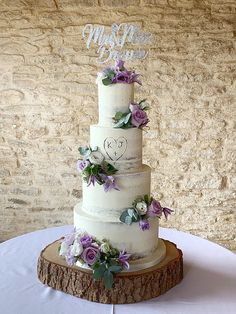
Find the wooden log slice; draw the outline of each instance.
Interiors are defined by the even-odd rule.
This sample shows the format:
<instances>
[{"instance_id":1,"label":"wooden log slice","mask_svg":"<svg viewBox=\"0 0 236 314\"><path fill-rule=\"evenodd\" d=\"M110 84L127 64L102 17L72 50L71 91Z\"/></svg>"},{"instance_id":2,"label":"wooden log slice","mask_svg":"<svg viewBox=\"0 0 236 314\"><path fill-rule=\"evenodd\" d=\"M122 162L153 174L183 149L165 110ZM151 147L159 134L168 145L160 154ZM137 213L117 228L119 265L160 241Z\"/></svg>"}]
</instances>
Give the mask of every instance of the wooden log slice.
<instances>
[{"instance_id":1,"label":"wooden log slice","mask_svg":"<svg viewBox=\"0 0 236 314\"><path fill-rule=\"evenodd\" d=\"M183 262L182 251L178 249L174 243L164 240L166 247L166 257L158 264L152 267L140 271L132 272L122 272L115 275L113 288L109 290L105 288L102 281L94 281L91 270L82 268L75 266L69 267L58 253L58 249L60 242L59 240L49 245L42 251L38 260L38 266L37 268L39 280L46 285L54 289L59 290L77 297L97 302L109 304L117 304L134 303L154 298L166 292L180 282L183 278Z\"/></svg>"}]
</instances>

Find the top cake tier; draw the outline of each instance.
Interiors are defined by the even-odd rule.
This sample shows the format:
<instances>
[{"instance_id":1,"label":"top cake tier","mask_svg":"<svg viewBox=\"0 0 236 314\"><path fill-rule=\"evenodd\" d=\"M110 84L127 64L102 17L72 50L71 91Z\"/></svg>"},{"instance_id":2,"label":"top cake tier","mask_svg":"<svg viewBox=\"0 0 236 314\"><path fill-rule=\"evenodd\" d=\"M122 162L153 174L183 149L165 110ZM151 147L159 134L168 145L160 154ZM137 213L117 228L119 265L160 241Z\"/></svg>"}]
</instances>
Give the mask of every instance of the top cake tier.
<instances>
[{"instance_id":1,"label":"top cake tier","mask_svg":"<svg viewBox=\"0 0 236 314\"><path fill-rule=\"evenodd\" d=\"M130 103L134 101L134 83L127 84L123 83L113 84L105 86L102 82L98 82L98 92L99 114L99 125L101 126L110 127L114 126L113 118L117 112L124 112L122 113L128 112Z\"/></svg>"}]
</instances>

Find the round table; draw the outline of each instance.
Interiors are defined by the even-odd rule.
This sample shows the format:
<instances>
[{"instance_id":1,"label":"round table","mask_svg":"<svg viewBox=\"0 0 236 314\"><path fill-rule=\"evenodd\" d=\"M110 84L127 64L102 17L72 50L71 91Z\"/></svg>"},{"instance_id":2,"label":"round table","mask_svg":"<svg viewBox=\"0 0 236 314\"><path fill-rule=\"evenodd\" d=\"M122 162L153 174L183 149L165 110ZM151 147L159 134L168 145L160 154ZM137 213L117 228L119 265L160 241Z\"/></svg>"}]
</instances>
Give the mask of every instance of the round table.
<instances>
[{"instance_id":1,"label":"round table","mask_svg":"<svg viewBox=\"0 0 236 314\"><path fill-rule=\"evenodd\" d=\"M182 282L160 297L140 303L123 305L110 305L94 303L71 296L43 285L37 278L37 260L41 250L48 244L73 230L73 226L65 226L37 231L17 237L0 244L0 314L69 314L76 313L87 314L149 314L153 313L160 314L175 313L173 314L195 313L214 314L221 313L236 314L236 255L230 251L216 244L189 234L171 229L160 228L160 237L174 242L183 251L184 261L184 278Z\"/></svg>"}]
</instances>

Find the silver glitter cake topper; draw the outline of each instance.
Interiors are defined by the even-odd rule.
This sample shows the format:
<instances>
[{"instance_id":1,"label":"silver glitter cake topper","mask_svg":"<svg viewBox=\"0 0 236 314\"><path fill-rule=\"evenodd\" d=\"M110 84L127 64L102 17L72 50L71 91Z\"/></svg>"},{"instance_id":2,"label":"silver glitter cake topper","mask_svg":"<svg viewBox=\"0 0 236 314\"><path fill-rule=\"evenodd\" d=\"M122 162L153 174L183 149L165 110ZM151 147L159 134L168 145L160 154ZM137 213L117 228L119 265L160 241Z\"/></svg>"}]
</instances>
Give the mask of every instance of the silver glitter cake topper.
<instances>
[{"instance_id":1,"label":"silver glitter cake topper","mask_svg":"<svg viewBox=\"0 0 236 314\"><path fill-rule=\"evenodd\" d=\"M112 60L120 59L124 60L145 59L148 54L148 51L140 47L152 43L152 34L148 32L143 32L139 26L131 24L125 23L117 24L113 23L108 31L106 30L104 25L86 24L83 29L82 34L83 37L86 41L86 45L87 49L90 49L92 44L93 43L98 46L98 51L97 49L98 56L96 59L96 63L106 63ZM125 44L135 47L124 49Z\"/></svg>"}]
</instances>

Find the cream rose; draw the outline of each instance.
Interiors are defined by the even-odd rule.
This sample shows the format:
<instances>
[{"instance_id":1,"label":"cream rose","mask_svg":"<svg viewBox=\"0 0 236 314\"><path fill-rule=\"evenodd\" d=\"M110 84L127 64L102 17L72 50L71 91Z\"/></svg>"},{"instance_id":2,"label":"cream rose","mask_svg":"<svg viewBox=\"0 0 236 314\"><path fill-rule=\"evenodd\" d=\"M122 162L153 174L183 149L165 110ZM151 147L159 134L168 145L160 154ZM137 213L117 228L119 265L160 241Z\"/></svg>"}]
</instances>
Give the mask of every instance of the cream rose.
<instances>
[{"instance_id":1,"label":"cream rose","mask_svg":"<svg viewBox=\"0 0 236 314\"><path fill-rule=\"evenodd\" d=\"M142 215L146 214L147 210L147 205L143 200L142 202L138 202L136 205L136 208L139 214Z\"/></svg>"},{"instance_id":2,"label":"cream rose","mask_svg":"<svg viewBox=\"0 0 236 314\"><path fill-rule=\"evenodd\" d=\"M100 249L102 252L106 254L107 253L110 251L110 247L108 243L106 242L105 242L101 244Z\"/></svg>"},{"instance_id":3,"label":"cream rose","mask_svg":"<svg viewBox=\"0 0 236 314\"><path fill-rule=\"evenodd\" d=\"M100 164L104 161L104 157L101 152L97 151L93 151L95 152L91 152L91 153L88 157L89 161L93 164L98 164L98 165Z\"/></svg>"},{"instance_id":4,"label":"cream rose","mask_svg":"<svg viewBox=\"0 0 236 314\"><path fill-rule=\"evenodd\" d=\"M82 244L76 241L75 241L73 245L72 244L70 254L74 256L78 256L81 255L82 251L83 253L83 248Z\"/></svg>"},{"instance_id":5,"label":"cream rose","mask_svg":"<svg viewBox=\"0 0 236 314\"><path fill-rule=\"evenodd\" d=\"M68 250L68 246L67 243L63 242L62 242L60 246L59 256L60 255L61 256L65 256Z\"/></svg>"}]
</instances>

